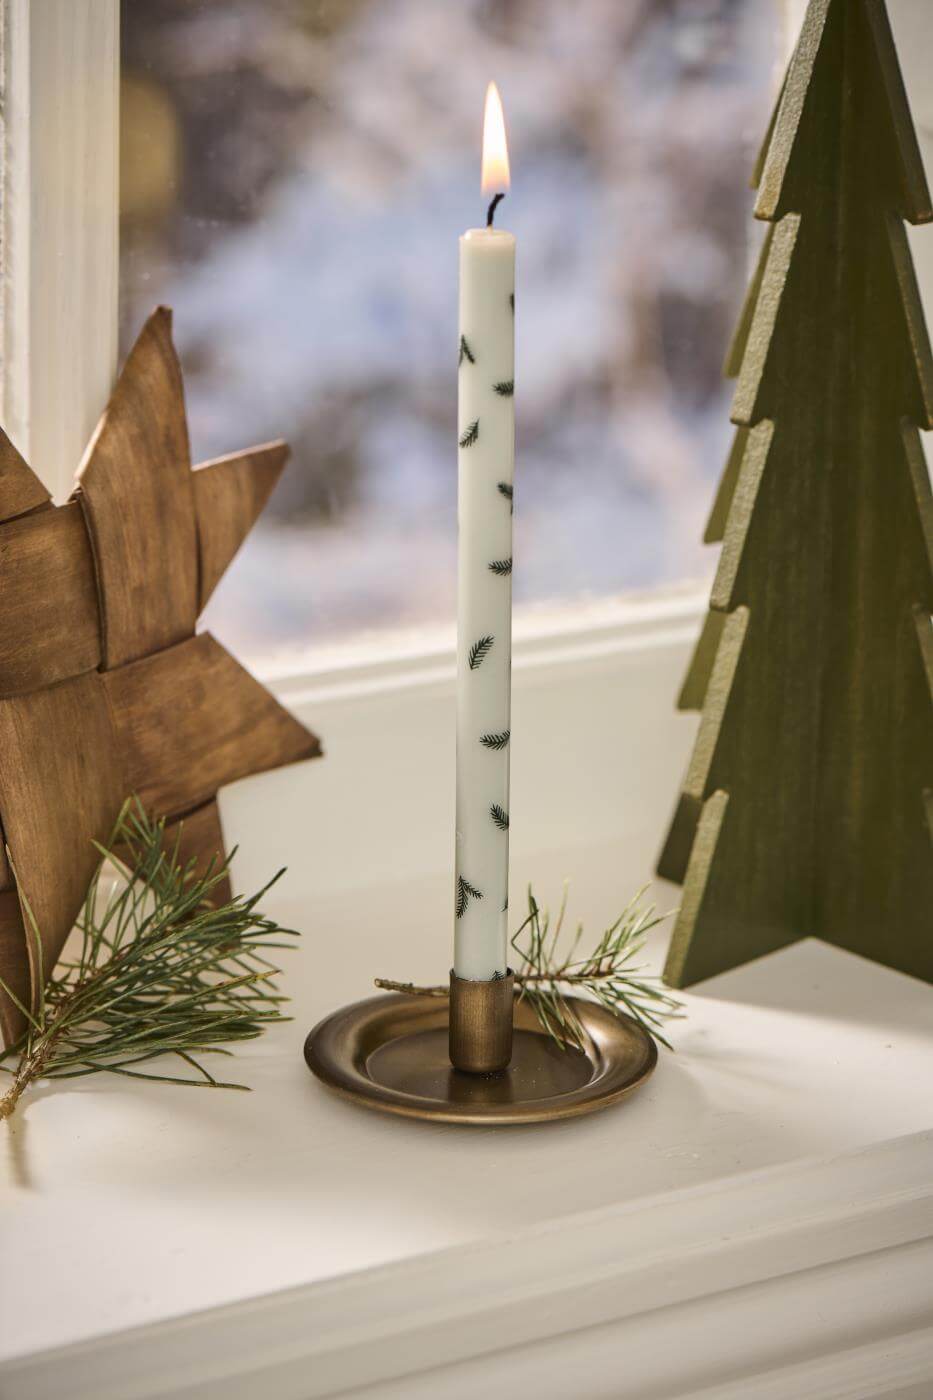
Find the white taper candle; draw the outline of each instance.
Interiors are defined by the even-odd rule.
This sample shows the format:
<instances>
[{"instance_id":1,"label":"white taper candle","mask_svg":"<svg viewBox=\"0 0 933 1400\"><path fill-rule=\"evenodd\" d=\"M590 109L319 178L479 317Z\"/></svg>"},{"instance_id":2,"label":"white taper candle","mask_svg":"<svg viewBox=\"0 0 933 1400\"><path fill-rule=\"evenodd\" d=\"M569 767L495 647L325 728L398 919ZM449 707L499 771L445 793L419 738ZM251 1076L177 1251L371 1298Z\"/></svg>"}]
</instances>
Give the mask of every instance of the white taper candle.
<instances>
[{"instance_id":1,"label":"white taper candle","mask_svg":"<svg viewBox=\"0 0 933 1400\"><path fill-rule=\"evenodd\" d=\"M491 227L470 230L460 238L459 373L457 759L454 972L463 979L486 980L506 972L509 847L509 769L511 661L512 503L514 460L514 288L515 238L511 233ZM507 169L500 166L493 175L502 190L507 185ZM484 145L484 162L488 155L488 133Z\"/></svg>"}]
</instances>

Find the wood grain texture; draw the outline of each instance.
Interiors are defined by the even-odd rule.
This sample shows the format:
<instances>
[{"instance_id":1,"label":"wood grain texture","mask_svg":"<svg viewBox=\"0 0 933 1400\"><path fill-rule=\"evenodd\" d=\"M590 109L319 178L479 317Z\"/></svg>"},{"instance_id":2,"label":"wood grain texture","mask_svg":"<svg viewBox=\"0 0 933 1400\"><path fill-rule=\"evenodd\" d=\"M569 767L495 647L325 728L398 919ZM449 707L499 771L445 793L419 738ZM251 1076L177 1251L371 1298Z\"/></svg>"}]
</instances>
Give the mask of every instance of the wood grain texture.
<instances>
[{"instance_id":1,"label":"wood grain texture","mask_svg":"<svg viewBox=\"0 0 933 1400\"><path fill-rule=\"evenodd\" d=\"M223 574L257 520L278 480L288 457L289 449L283 441L260 446L201 465L194 470L192 478L197 525L199 560L199 610L203 610Z\"/></svg>"},{"instance_id":2,"label":"wood grain texture","mask_svg":"<svg viewBox=\"0 0 933 1400\"><path fill-rule=\"evenodd\" d=\"M79 498L84 509L93 546L101 600L104 666L110 668L171 646L193 633L198 611L197 542L188 438L181 374L172 342L170 312L162 307L149 318L129 356L79 469Z\"/></svg>"},{"instance_id":3,"label":"wood grain texture","mask_svg":"<svg viewBox=\"0 0 933 1400\"><path fill-rule=\"evenodd\" d=\"M6 434L0 428L0 521L7 520L44 505L51 499L49 493L25 462Z\"/></svg>"},{"instance_id":4,"label":"wood grain texture","mask_svg":"<svg viewBox=\"0 0 933 1400\"><path fill-rule=\"evenodd\" d=\"M732 419L748 432L740 458L731 457L720 493L728 507L711 607L724 620L715 661L710 665L709 624L694 657L688 698L704 697L700 731L659 868L685 885L665 976L677 985L689 984L810 933L933 981L933 857L924 794L933 788L933 707L925 667L932 666L933 506L917 429L931 425L931 351L899 212L923 218L921 196L889 32L875 0L812 0L790 69L764 164L758 212L776 221L743 333ZM732 621L744 615L740 642Z\"/></svg>"},{"instance_id":5,"label":"wood grain texture","mask_svg":"<svg viewBox=\"0 0 933 1400\"><path fill-rule=\"evenodd\" d=\"M36 511L0 525L0 598L2 602L2 625L0 629L0 697L29 691L96 668L101 660L99 613L92 554L79 504L71 502L59 508Z\"/></svg>"},{"instance_id":6,"label":"wood grain texture","mask_svg":"<svg viewBox=\"0 0 933 1400\"><path fill-rule=\"evenodd\" d=\"M33 992L54 964L77 915L99 857L91 841L108 839L126 792L117 752L117 738L99 674L92 672L30 694L0 700L0 806L25 920L28 901L41 938L41 969L31 938L27 942Z\"/></svg>"},{"instance_id":7,"label":"wood grain texture","mask_svg":"<svg viewBox=\"0 0 933 1400\"><path fill-rule=\"evenodd\" d=\"M182 815L214 797L219 787L250 774L319 755L320 742L296 720L206 632L171 649L102 675L111 703L130 790L137 792L147 809L164 816Z\"/></svg>"},{"instance_id":8,"label":"wood grain texture","mask_svg":"<svg viewBox=\"0 0 933 1400\"><path fill-rule=\"evenodd\" d=\"M25 934L18 897L15 890L2 890L0 894L0 980L13 992L13 998L0 990L0 1032L4 1045L12 1045L23 1035L28 1023L20 1007L28 1007L30 1003L29 963L25 954Z\"/></svg>"}]
</instances>

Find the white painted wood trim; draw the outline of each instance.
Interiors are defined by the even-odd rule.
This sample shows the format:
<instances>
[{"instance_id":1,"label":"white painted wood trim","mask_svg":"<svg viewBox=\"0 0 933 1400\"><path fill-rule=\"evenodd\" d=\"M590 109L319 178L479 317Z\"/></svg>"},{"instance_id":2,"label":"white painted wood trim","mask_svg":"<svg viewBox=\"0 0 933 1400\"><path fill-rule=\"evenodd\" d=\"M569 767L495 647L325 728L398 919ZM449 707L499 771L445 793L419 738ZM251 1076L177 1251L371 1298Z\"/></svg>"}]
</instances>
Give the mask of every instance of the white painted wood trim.
<instances>
[{"instance_id":1,"label":"white painted wood trim","mask_svg":"<svg viewBox=\"0 0 933 1400\"><path fill-rule=\"evenodd\" d=\"M0 415L7 433L58 500L67 497L86 443L112 389L117 355L118 270L119 0L2 0L2 129L3 147L2 277L1 287L3 331Z\"/></svg>"},{"instance_id":2,"label":"white painted wood trim","mask_svg":"<svg viewBox=\"0 0 933 1400\"><path fill-rule=\"evenodd\" d=\"M578 665L673 645L693 643L708 605L708 587L697 582L657 593L604 598L597 601L576 601L546 609L525 609L515 616L513 629L513 666L519 672ZM279 663L270 660L259 669L262 679L291 707L312 707L318 703L372 696L428 686L452 687L456 672L455 631L449 626L355 638L348 642L291 654Z\"/></svg>"},{"instance_id":3,"label":"white painted wood trim","mask_svg":"<svg viewBox=\"0 0 933 1400\"><path fill-rule=\"evenodd\" d=\"M933 1382L933 1134L922 1133L837 1157L806 1161L614 1207L384 1268L6 1364L1 1379L18 1400L68 1393L72 1400L245 1399L261 1394L281 1400L308 1400L365 1390L370 1397L465 1396L488 1391L488 1380L510 1394L615 1396L624 1370L625 1394L749 1400L834 1400L887 1394L896 1387Z\"/></svg>"}]
</instances>

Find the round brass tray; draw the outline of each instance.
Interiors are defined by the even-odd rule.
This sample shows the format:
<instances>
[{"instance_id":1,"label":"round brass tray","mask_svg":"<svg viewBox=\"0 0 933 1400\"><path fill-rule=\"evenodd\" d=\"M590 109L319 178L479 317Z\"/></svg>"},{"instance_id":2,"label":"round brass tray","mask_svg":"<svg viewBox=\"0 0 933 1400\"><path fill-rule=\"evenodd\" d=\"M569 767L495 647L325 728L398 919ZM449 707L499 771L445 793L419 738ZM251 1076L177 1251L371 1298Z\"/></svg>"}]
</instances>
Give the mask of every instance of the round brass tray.
<instances>
[{"instance_id":1,"label":"round brass tray","mask_svg":"<svg viewBox=\"0 0 933 1400\"><path fill-rule=\"evenodd\" d=\"M352 1004L326 1017L308 1034L303 1051L309 1068L325 1085L362 1106L404 1116L453 1123L503 1125L546 1122L581 1115L605 1108L630 1094L649 1077L657 1062L657 1048L651 1036L633 1019L615 1015L590 1001L571 1000L587 1035L586 1050L560 1046L542 1032L532 1009L516 1001L513 1057L509 1069L488 1077L454 1070L448 1058L448 1008L447 999L389 994Z\"/></svg>"}]
</instances>

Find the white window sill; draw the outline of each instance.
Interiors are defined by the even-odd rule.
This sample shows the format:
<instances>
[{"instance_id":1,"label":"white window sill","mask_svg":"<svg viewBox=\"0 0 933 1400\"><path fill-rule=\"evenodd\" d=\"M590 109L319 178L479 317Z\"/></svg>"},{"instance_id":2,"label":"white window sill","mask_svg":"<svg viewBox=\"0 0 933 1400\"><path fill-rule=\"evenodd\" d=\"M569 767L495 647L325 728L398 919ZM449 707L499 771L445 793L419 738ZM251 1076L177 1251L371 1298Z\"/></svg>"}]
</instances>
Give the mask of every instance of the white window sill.
<instances>
[{"instance_id":1,"label":"white window sill","mask_svg":"<svg viewBox=\"0 0 933 1400\"><path fill-rule=\"evenodd\" d=\"M6 1261L0 1305L0 1390L23 1400L154 1400L158 1397L291 1400L365 1391L381 1400L496 1394L710 1400L816 1400L893 1394L915 1400L933 1387L933 1111L921 1089L933 1072L930 988L810 939L716 980L695 993L652 1082L629 1103L588 1120L504 1132L427 1126L365 1113L329 1096L304 1070L301 1043L310 1024L342 1001L368 994L373 976L442 977L449 961L452 669L449 651L421 647L406 658L283 678L282 689L326 739L327 759L244 782L223 795L228 839L241 842L239 882L244 888L290 864L272 911L305 935L287 976L296 1019L238 1055L237 1068L254 1095L209 1094L97 1079L36 1094L7 1138L1 1227ZM594 929L649 875L695 724L672 707L701 607L683 601L545 630L521 643L515 679L514 909L528 878L549 899L573 876L572 909Z\"/></svg>"}]
</instances>

